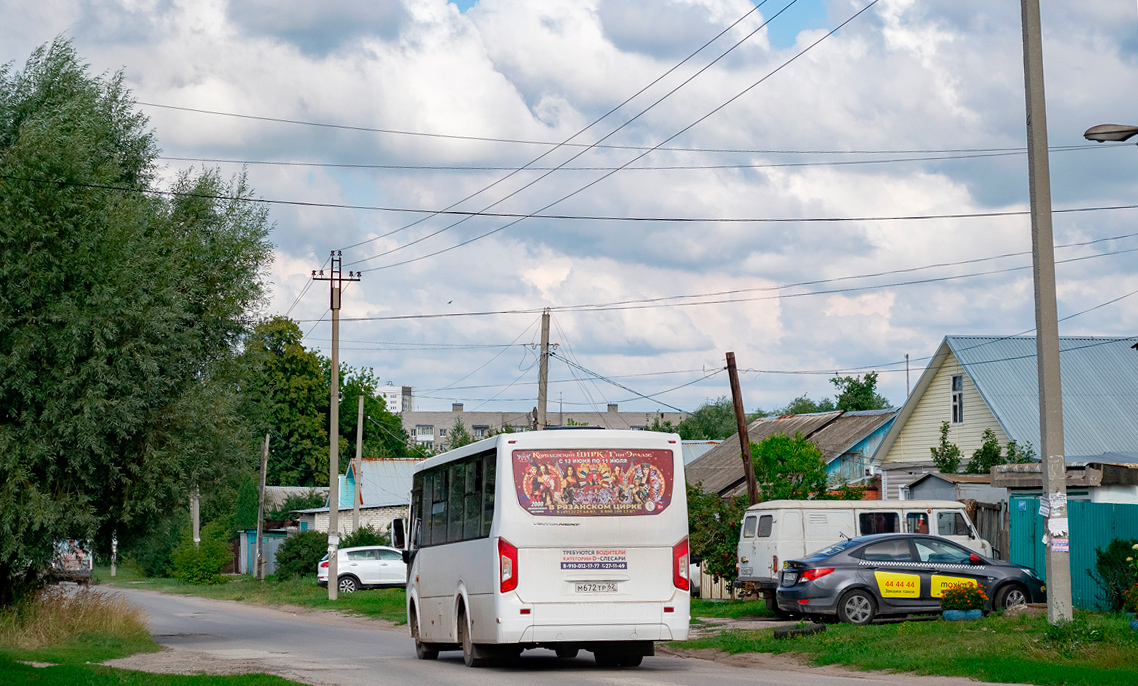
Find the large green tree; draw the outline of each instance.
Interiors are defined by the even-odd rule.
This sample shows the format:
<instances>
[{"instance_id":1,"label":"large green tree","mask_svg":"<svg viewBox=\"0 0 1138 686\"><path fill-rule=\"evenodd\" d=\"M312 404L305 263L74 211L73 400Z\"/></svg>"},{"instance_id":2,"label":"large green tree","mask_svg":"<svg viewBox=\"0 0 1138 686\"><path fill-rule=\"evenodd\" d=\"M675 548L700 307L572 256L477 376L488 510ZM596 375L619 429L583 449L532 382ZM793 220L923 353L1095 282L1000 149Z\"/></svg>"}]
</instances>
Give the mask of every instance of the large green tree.
<instances>
[{"instance_id":1,"label":"large green tree","mask_svg":"<svg viewBox=\"0 0 1138 686\"><path fill-rule=\"evenodd\" d=\"M93 537L105 541L116 530L121 540L144 531L155 516L184 501L194 485L205 493L243 467L247 434L238 412L238 393L232 381L235 345L248 329L249 314L264 302L264 269L271 255L265 211L243 201L251 196L242 178L227 183L214 172L180 175L173 184L174 198L155 194L157 145L143 115L137 111L120 74L92 76L68 42L59 40L35 51L22 71L0 66L0 603L10 601L29 580L26 572L46 564L56 539Z\"/></svg>"},{"instance_id":2,"label":"large green tree","mask_svg":"<svg viewBox=\"0 0 1138 686\"><path fill-rule=\"evenodd\" d=\"M303 486L327 485L328 475L329 436L328 429L329 388L325 376L321 357L314 351L306 349L302 343L303 335L298 325L288 318L278 316L259 323L247 341L241 360L243 384L244 412L251 427L259 436L270 435L270 458L267 465L266 483L270 485Z\"/></svg>"},{"instance_id":3,"label":"large green tree","mask_svg":"<svg viewBox=\"0 0 1138 686\"><path fill-rule=\"evenodd\" d=\"M867 372L864 377L841 376L829 379L838 391L835 404L837 410L852 411L859 411L885 409L890 407L890 401L876 392L878 376L876 372Z\"/></svg>"},{"instance_id":4,"label":"large green tree","mask_svg":"<svg viewBox=\"0 0 1138 686\"><path fill-rule=\"evenodd\" d=\"M340 405L339 414L341 458L341 466L346 468L348 460L354 458L359 414L359 396L364 396L364 423L362 457L398 457L407 455L408 437L402 426L402 420L388 410L382 398L378 396L379 379L370 368L356 369L342 364L339 375L340 385ZM330 383L330 378L325 381L326 389ZM325 366L330 370L330 360Z\"/></svg>"}]
</instances>

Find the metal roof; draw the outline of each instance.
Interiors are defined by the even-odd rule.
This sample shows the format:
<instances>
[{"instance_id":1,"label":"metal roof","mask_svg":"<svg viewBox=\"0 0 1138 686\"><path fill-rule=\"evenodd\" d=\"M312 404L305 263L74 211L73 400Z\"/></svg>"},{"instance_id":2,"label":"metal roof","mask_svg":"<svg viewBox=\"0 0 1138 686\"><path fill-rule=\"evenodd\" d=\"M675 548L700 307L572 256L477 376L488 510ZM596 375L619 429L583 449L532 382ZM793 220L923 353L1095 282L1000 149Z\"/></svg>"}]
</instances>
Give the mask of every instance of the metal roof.
<instances>
[{"instance_id":1,"label":"metal roof","mask_svg":"<svg viewBox=\"0 0 1138 686\"><path fill-rule=\"evenodd\" d=\"M363 458L360 474L361 505L369 507L382 506L405 505L409 503L414 467L422 460L411 458ZM347 483L347 475L341 478L340 507L352 507L352 493L342 485ZM354 473L354 459L348 473Z\"/></svg>"},{"instance_id":2,"label":"metal roof","mask_svg":"<svg viewBox=\"0 0 1138 686\"><path fill-rule=\"evenodd\" d=\"M1126 457L1138 462L1138 350L1132 349L1138 338L1088 337L1060 337L1060 353L1064 438L1064 450L1068 461L1090 461L1110 453L1112 462ZM1038 379L1035 337L946 336L945 342L964 369L1007 435L1021 444L1028 441L1040 451Z\"/></svg>"},{"instance_id":3,"label":"metal roof","mask_svg":"<svg viewBox=\"0 0 1138 686\"><path fill-rule=\"evenodd\" d=\"M897 407L883 410L847 412L834 421L828 424L809 437L822 453L825 463L829 463L849 450L895 417L898 411Z\"/></svg>"},{"instance_id":4,"label":"metal roof","mask_svg":"<svg viewBox=\"0 0 1138 686\"><path fill-rule=\"evenodd\" d=\"M707 452L722 442L721 440L684 440L681 442L682 448L683 460L686 465Z\"/></svg>"}]
</instances>

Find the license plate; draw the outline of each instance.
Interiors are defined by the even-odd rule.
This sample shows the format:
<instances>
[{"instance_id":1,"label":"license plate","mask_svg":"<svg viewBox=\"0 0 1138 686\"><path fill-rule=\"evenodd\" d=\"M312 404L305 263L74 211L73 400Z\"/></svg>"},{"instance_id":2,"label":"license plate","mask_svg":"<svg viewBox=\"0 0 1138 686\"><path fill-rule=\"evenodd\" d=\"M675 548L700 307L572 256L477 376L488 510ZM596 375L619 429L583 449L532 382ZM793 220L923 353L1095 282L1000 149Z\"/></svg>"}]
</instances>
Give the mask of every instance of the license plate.
<instances>
[{"instance_id":1,"label":"license plate","mask_svg":"<svg viewBox=\"0 0 1138 686\"><path fill-rule=\"evenodd\" d=\"M796 583L798 576L797 572L783 572L781 581L781 585L785 587L793 586Z\"/></svg>"},{"instance_id":2,"label":"license plate","mask_svg":"<svg viewBox=\"0 0 1138 686\"><path fill-rule=\"evenodd\" d=\"M584 582L575 584L575 593L614 593L618 591L616 582Z\"/></svg>"}]
</instances>

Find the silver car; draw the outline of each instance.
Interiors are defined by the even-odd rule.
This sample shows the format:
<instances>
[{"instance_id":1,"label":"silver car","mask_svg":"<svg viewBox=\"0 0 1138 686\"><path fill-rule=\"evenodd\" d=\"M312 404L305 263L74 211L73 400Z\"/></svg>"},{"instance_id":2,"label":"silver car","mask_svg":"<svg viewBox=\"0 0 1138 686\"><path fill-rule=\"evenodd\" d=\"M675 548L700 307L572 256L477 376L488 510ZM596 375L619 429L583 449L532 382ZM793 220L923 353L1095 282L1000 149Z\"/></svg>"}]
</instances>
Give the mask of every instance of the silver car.
<instances>
[{"instance_id":1,"label":"silver car","mask_svg":"<svg viewBox=\"0 0 1138 686\"><path fill-rule=\"evenodd\" d=\"M338 550L338 592L343 593L352 593L359 589L381 587L402 587L406 585L407 573L401 551L388 546L362 546L351 548L343 548ZM326 587L328 582L329 568L329 559L326 554L318 564L317 575L318 586Z\"/></svg>"}]
</instances>

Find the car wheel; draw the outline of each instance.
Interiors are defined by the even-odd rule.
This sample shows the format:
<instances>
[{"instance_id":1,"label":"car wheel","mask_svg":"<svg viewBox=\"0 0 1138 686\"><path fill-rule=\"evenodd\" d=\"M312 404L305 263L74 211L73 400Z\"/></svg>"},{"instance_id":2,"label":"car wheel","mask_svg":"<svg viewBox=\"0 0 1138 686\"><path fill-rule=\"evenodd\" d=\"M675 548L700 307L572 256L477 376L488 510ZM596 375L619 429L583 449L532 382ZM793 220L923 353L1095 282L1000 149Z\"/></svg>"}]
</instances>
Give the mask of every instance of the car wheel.
<instances>
[{"instance_id":1,"label":"car wheel","mask_svg":"<svg viewBox=\"0 0 1138 686\"><path fill-rule=\"evenodd\" d=\"M460 608L458 619L458 631L459 641L462 645L463 659L467 667L480 667L484 666L489 662L483 651L478 645L473 643L470 635L465 608Z\"/></svg>"},{"instance_id":2,"label":"car wheel","mask_svg":"<svg viewBox=\"0 0 1138 686\"><path fill-rule=\"evenodd\" d=\"M862 590L853 590L844 595L840 601L838 607L839 618L844 622L856 625L864 625L869 623L874 619L876 612L875 602L869 594Z\"/></svg>"},{"instance_id":3,"label":"car wheel","mask_svg":"<svg viewBox=\"0 0 1138 686\"><path fill-rule=\"evenodd\" d=\"M434 647L434 644L423 643L420 639L419 628L417 614L412 607L409 616L409 622L411 635L414 641L417 658L421 660L434 660L438 658L439 650Z\"/></svg>"},{"instance_id":4,"label":"car wheel","mask_svg":"<svg viewBox=\"0 0 1138 686\"><path fill-rule=\"evenodd\" d=\"M1007 609L1016 606L1026 604L1028 601L1026 590L1018 584L1013 583L1001 587L996 596L994 602L994 609Z\"/></svg>"},{"instance_id":5,"label":"car wheel","mask_svg":"<svg viewBox=\"0 0 1138 686\"><path fill-rule=\"evenodd\" d=\"M355 592L359 587L358 581L354 577L348 576L340 578L338 582L338 592L348 594Z\"/></svg>"}]
</instances>

